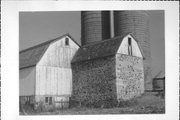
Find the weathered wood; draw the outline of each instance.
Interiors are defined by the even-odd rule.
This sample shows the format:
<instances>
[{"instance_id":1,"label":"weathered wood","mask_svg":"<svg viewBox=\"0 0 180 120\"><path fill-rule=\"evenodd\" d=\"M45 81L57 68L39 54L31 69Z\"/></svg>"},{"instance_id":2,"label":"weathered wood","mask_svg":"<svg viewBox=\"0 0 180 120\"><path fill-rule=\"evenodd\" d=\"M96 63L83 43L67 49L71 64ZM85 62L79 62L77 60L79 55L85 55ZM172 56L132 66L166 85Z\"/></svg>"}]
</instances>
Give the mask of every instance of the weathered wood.
<instances>
[{"instance_id":1,"label":"weathered wood","mask_svg":"<svg viewBox=\"0 0 180 120\"><path fill-rule=\"evenodd\" d=\"M71 65L71 61L75 53L79 47L76 43L74 43L69 37L69 45L66 45L65 42L66 38L62 38L62 40L57 41L51 44L39 62L36 67L36 95L66 95L70 96L71 94L72 88L72 76Z\"/></svg>"},{"instance_id":2,"label":"weathered wood","mask_svg":"<svg viewBox=\"0 0 180 120\"><path fill-rule=\"evenodd\" d=\"M132 48L132 56L142 57L142 54L140 49L136 41L131 35L126 35L128 36L124 37L120 46L117 53L124 54L128 55L128 38L131 38L132 46L131 44Z\"/></svg>"},{"instance_id":3,"label":"weathered wood","mask_svg":"<svg viewBox=\"0 0 180 120\"><path fill-rule=\"evenodd\" d=\"M51 44L39 62L38 65L43 66L59 67L64 68L71 68L71 63L70 65L72 58L79 47L78 45L77 47L77 43L76 45L69 37L69 45L65 45L65 38L62 38L64 39L58 41Z\"/></svg>"},{"instance_id":4,"label":"weathered wood","mask_svg":"<svg viewBox=\"0 0 180 120\"><path fill-rule=\"evenodd\" d=\"M72 76L71 69L67 68L50 67L44 66L37 66L36 69L36 81L37 79L36 86L36 95L70 95L71 93L72 87Z\"/></svg>"}]
</instances>

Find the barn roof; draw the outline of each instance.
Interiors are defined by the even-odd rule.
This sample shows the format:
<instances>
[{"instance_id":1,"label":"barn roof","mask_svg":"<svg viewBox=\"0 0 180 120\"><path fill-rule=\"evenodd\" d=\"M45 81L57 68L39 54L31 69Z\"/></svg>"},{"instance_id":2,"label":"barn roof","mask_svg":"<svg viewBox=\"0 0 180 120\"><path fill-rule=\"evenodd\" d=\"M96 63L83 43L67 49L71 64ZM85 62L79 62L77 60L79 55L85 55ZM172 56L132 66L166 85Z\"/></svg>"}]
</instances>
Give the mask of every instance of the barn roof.
<instances>
[{"instance_id":1,"label":"barn roof","mask_svg":"<svg viewBox=\"0 0 180 120\"><path fill-rule=\"evenodd\" d=\"M83 61L84 61L97 58L104 57L112 55L115 55L118 49L121 42L122 42L123 36L119 36L117 37L116 37L109 39L96 42L86 45L85 45L78 49L77 53L75 55L72 60L72 63Z\"/></svg>"},{"instance_id":2,"label":"barn roof","mask_svg":"<svg viewBox=\"0 0 180 120\"><path fill-rule=\"evenodd\" d=\"M75 63L77 62L89 60L99 58L105 57L109 56L114 55L116 54L120 45L122 41L125 36L129 35L129 34L125 34L127 35L123 35L119 36L109 39L96 42L86 45L85 45L78 49L78 50L73 58L71 63ZM131 34L130 34L134 39L136 40Z\"/></svg>"},{"instance_id":3,"label":"barn roof","mask_svg":"<svg viewBox=\"0 0 180 120\"><path fill-rule=\"evenodd\" d=\"M75 41L74 40L69 34L65 34L65 35L59 37L48 41L37 45L26 49L21 51L20 52L19 63L20 61L19 65L20 64L19 68L21 69L34 66L38 63L41 58L51 43L62 38L66 36L70 37L79 47L79 44Z\"/></svg>"},{"instance_id":4,"label":"barn roof","mask_svg":"<svg viewBox=\"0 0 180 120\"><path fill-rule=\"evenodd\" d=\"M163 70L159 72L154 76L153 80L154 79L160 79L165 78L165 71Z\"/></svg>"}]
</instances>

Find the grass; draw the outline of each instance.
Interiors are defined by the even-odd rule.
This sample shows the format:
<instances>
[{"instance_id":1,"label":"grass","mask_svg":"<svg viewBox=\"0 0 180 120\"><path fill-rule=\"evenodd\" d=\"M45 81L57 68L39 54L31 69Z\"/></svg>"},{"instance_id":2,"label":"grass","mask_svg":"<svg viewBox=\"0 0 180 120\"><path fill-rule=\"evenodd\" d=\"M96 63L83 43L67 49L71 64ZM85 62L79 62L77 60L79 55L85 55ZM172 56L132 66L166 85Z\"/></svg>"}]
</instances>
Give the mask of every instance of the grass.
<instances>
[{"instance_id":1,"label":"grass","mask_svg":"<svg viewBox=\"0 0 180 120\"><path fill-rule=\"evenodd\" d=\"M142 96L134 99L130 101L121 102L119 107L111 108L91 108L79 107L67 109L52 112L48 112L32 113L34 112L29 113L25 113L27 116L27 114L30 115L76 115L93 114L161 114L165 113L165 100L159 96L157 96L150 94L146 94ZM23 115L25 114L21 113L19 114Z\"/></svg>"}]
</instances>

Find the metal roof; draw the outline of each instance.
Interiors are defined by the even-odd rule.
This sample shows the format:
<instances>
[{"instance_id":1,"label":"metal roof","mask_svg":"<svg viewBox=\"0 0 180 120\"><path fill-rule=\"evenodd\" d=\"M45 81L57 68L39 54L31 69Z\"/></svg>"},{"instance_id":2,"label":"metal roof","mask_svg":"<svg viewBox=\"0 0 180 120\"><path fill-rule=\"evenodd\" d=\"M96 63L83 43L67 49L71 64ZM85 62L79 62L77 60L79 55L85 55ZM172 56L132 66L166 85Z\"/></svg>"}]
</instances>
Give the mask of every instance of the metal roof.
<instances>
[{"instance_id":1,"label":"metal roof","mask_svg":"<svg viewBox=\"0 0 180 120\"><path fill-rule=\"evenodd\" d=\"M66 34L62 36L54 39L37 45L21 51L20 50L19 61L20 62L19 65L20 63L19 68L21 69L34 66L38 63L41 58L51 43L62 38L66 36L70 37L79 47L79 44L75 41L74 40L69 34Z\"/></svg>"}]
</instances>

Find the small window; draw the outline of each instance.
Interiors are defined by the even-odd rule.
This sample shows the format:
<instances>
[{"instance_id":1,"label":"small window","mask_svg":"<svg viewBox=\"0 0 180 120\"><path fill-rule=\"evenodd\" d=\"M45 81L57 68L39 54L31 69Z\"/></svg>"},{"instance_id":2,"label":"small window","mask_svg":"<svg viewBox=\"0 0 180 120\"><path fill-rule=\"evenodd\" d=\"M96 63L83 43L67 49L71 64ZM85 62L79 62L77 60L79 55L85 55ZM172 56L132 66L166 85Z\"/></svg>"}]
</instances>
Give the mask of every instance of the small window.
<instances>
[{"instance_id":1,"label":"small window","mask_svg":"<svg viewBox=\"0 0 180 120\"><path fill-rule=\"evenodd\" d=\"M49 97L49 103L51 106L52 102L52 97Z\"/></svg>"},{"instance_id":2,"label":"small window","mask_svg":"<svg viewBox=\"0 0 180 120\"><path fill-rule=\"evenodd\" d=\"M128 38L128 45L131 46L131 38Z\"/></svg>"},{"instance_id":3,"label":"small window","mask_svg":"<svg viewBox=\"0 0 180 120\"><path fill-rule=\"evenodd\" d=\"M69 38L65 38L65 45L68 46L69 44Z\"/></svg>"},{"instance_id":4,"label":"small window","mask_svg":"<svg viewBox=\"0 0 180 120\"><path fill-rule=\"evenodd\" d=\"M48 97L45 97L45 103L48 103Z\"/></svg>"},{"instance_id":5,"label":"small window","mask_svg":"<svg viewBox=\"0 0 180 120\"><path fill-rule=\"evenodd\" d=\"M26 103L30 103L30 96L26 96L25 99L26 99Z\"/></svg>"},{"instance_id":6,"label":"small window","mask_svg":"<svg viewBox=\"0 0 180 120\"><path fill-rule=\"evenodd\" d=\"M31 97L27 96L27 102L31 101L30 100L29 98Z\"/></svg>"},{"instance_id":7,"label":"small window","mask_svg":"<svg viewBox=\"0 0 180 120\"><path fill-rule=\"evenodd\" d=\"M45 103L46 103L50 105L52 104L52 97L45 97Z\"/></svg>"},{"instance_id":8,"label":"small window","mask_svg":"<svg viewBox=\"0 0 180 120\"><path fill-rule=\"evenodd\" d=\"M131 55L132 55L132 46L131 39L132 38L128 37L128 54Z\"/></svg>"}]
</instances>

